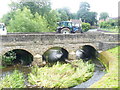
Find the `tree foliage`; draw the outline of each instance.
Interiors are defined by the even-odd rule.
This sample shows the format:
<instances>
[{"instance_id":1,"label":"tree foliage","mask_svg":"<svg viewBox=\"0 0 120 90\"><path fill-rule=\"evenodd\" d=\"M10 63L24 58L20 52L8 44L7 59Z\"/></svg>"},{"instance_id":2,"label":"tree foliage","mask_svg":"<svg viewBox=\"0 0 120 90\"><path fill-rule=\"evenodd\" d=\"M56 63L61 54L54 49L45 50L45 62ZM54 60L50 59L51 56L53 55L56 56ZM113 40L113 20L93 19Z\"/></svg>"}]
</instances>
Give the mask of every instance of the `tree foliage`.
<instances>
[{"instance_id":1,"label":"tree foliage","mask_svg":"<svg viewBox=\"0 0 120 90\"><path fill-rule=\"evenodd\" d=\"M30 10L33 15L37 12L39 14L43 16L45 14L51 10L51 5L49 0L33 0L35 1L29 0L20 0L17 2L13 2L9 5L12 11L16 11L15 10L19 9L23 10L24 7L29 8L27 9L31 9Z\"/></svg>"},{"instance_id":2,"label":"tree foliage","mask_svg":"<svg viewBox=\"0 0 120 90\"><path fill-rule=\"evenodd\" d=\"M114 27L118 26L118 21L116 20L110 20L108 21L104 21L99 24L100 28L116 28Z\"/></svg>"},{"instance_id":3,"label":"tree foliage","mask_svg":"<svg viewBox=\"0 0 120 90\"><path fill-rule=\"evenodd\" d=\"M81 2L80 7L77 13L71 13L69 9L70 8L61 8L56 10L52 10L50 0L33 0L35 1L29 0L18 0L17 2L13 2L9 5L11 9L11 12L7 13L9 14L4 15L1 21L5 23L7 26L8 31L13 32L50 32L55 31L55 30L57 27L57 22L62 21L67 21L71 19L80 19L80 17L82 21L86 23L90 23L91 25L95 25L97 22L96 18L97 14L96 12L90 12L90 4L86 2Z\"/></svg>"},{"instance_id":4,"label":"tree foliage","mask_svg":"<svg viewBox=\"0 0 120 90\"><path fill-rule=\"evenodd\" d=\"M100 15L99 19L102 19L106 20L109 16L107 12L103 12L101 13L100 14Z\"/></svg>"},{"instance_id":5,"label":"tree foliage","mask_svg":"<svg viewBox=\"0 0 120 90\"><path fill-rule=\"evenodd\" d=\"M10 23L8 27L8 31L9 30L12 32L44 32L48 31L47 24L48 26L47 22L43 17L36 13L35 16L32 15L29 9L25 8L21 11L19 8L15 13L15 15L14 19L12 19L11 18Z\"/></svg>"},{"instance_id":6,"label":"tree foliage","mask_svg":"<svg viewBox=\"0 0 120 90\"><path fill-rule=\"evenodd\" d=\"M81 17L82 22L89 23L92 25L93 25L97 22L96 17L97 17L97 13L96 12L92 12L88 11L90 10L90 4L86 2L81 2L80 5L80 7L77 13L77 18L80 19Z\"/></svg>"}]
</instances>

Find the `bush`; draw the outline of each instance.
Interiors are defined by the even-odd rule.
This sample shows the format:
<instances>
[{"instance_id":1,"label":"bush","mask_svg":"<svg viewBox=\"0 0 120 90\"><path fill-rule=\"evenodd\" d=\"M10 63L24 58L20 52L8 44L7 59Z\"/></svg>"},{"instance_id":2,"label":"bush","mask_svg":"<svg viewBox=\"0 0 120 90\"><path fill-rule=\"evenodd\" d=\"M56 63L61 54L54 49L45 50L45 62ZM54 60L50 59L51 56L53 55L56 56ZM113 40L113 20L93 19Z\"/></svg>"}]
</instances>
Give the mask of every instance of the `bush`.
<instances>
[{"instance_id":1,"label":"bush","mask_svg":"<svg viewBox=\"0 0 120 90\"><path fill-rule=\"evenodd\" d=\"M117 26L118 26L118 21L116 20L110 20L108 21L104 21L99 24L100 28L104 28L113 29Z\"/></svg>"},{"instance_id":2,"label":"bush","mask_svg":"<svg viewBox=\"0 0 120 90\"><path fill-rule=\"evenodd\" d=\"M2 63L4 66L11 65L13 64L13 60L16 59L16 53L12 51L7 52L5 55L2 56Z\"/></svg>"},{"instance_id":3,"label":"bush","mask_svg":"<svg viewBox=\"0 0 120 90\"><path fill-rule=\"evenodd\" d=\"M90 24L88 23L82 23L82 31L85 32L89 30L90 28Z\"/></svg>"}]
</instances>

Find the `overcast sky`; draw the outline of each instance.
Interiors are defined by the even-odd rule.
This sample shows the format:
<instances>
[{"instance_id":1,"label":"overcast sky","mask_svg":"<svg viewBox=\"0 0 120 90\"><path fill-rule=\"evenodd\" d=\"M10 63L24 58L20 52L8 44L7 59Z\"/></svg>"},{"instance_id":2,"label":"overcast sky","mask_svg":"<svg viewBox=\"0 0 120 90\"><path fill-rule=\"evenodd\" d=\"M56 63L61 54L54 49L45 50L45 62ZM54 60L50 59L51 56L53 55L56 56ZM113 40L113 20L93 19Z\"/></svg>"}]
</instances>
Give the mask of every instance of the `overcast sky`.
<instances>
[{"instance_id":1,"label":"overcast sky","mask_svg":"<svg viewBox=\"0 0 120 90\"><path fill-rule=\"evenodd\" d=\"M118 4L119 0L51 0L52 4L52 8L54 9L59 8L67 7L69 8L71 12L76 12L79 8L80 2L81 2L85 1L89 3L91 7L91 11L94 11L98 13L99 14L102 12L108 12L109 16L112 17L117 17L118 15ZM0 18L10 10L8 6L8 5L11 1L11 0L0 0ZM13 0L12 1L16 1L17 0Z\"/></svg>"}]
</instances>

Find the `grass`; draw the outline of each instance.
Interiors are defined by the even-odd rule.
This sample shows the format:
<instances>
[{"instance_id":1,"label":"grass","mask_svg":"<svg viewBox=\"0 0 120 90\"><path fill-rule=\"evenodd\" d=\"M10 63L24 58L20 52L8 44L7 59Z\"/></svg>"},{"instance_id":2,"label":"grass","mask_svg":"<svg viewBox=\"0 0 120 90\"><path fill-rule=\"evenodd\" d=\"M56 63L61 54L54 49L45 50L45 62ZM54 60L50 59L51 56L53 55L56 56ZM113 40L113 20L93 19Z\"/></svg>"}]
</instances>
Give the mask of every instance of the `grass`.
<instances>
[{"instance_id":1,"label":"grass","mask_svg":"<svg viewBox=\"0 0 120 90\"><path fill-rule=\"evenodd\" d=\"M86 63L81 60L77 61L72 62L73 65L69 64L70 63L64 64L60 64L62 63L56 62L58 63L50 67L49 66L41 67L42 68L36 67L32 68L32 72L28 75L28 80L31 85L34 85L40 88L42 87L45 88L66 88L75 86L89 79L93 74L94 68L94 64L90 64L90 62L86 62Z\"/></svg>"},{"instance_id":2,"label":"grass","mask_svg":"<svg viewBox=\"0 0 120 90\"><path fill-rule=\"evenodd\" d=\"M119 29L117 28L112 28L114 29L110 28L110 29L105 28L101 28L101 30L105 31L103 30L108 31L119 33Z\"/></svg>"},{"instance_id":3,"label":"grass","mask_svg":"<svg viewBox=\"0 0 120 90\"><path fill-rule=\"evenodd\" d=\"M0 90L3 88L24 88L25 87L24 82L23 74L16 70L11 74L6 76L5 77L0 79Z\"/></svg>"},{"instance_id":4,"label":"grass","mask_svg":"<svg viewBox=\"0 0 120 90\"><path fill-rule=\"evenodd\" d=\"M6 68L5 67L5 66L0 65L0 69Z\"/></svg>"},{"instance_id":5,"label":"grass","mask_svg":"<svg viewBox=\"0 0 120 90\"><path fill-rule=\"evenodd\" d=\"M109 69L107 74L100 80L96 83L89 87L90 88L120 88L118 85L118 63L120 63L120 52L118 52L118 49L120 49L120 46L117 47L112 49L111 49L103 53L103 54L107 54L107 52L109 56L108 60L109 58Z\"/></svg>"}]
</instances>

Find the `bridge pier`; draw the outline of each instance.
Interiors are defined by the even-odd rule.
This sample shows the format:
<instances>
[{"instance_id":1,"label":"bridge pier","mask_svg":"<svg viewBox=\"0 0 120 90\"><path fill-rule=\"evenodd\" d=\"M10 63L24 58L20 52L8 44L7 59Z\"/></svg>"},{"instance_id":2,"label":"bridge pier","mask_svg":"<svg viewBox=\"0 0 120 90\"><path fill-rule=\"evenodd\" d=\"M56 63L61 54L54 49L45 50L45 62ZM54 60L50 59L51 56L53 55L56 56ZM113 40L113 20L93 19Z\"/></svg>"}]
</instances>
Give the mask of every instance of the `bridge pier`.
<instances>
[{"instance_id":1,"label":"bridge pier","mask_svg":"<svg viewBox=\"0 0 120 90\"><path fill-rule=\"evenodd\" d=\"M75 60L76 58L76 53L73 51L69 53L68 59L71 60Z\"/></svg>"},{"instance_id":2,"label":"bridge pier","mask_svg":"<svg viewBox=\"0 0 120 90\"><path fill-rule=\"evenodd\" d=\"M40 54L36 54L33 59L32 65L35 66L42 66L43 62L42 60L42 56Z\"/></svg>"}]
</instances>

